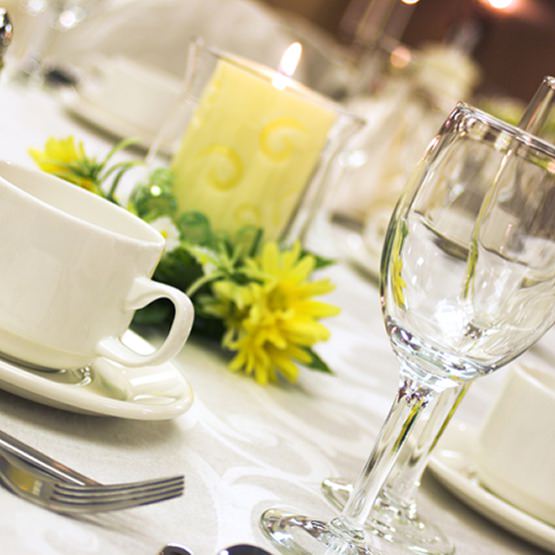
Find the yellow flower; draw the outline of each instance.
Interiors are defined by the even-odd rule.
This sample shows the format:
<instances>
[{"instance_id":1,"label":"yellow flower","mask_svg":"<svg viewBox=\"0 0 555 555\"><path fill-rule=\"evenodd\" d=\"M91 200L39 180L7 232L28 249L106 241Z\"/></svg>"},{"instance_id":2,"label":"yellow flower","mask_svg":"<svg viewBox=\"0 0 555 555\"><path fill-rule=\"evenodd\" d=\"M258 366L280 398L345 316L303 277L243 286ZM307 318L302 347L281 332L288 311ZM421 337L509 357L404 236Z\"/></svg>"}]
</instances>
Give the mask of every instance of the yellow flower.
<instances>
[{"instance_id":1,"label":"yellow flower","mask_svg":"<svg viewBox=\"0 0 555 555\"><path fill-rule=\"evenodd\" d=\"M215 302L211 307L211 313L224 319L227 330L222 345L236 353L230 364L230 370L241 371L254 377L257 382L262 384L276 380L279 375L292 382L296 381L299 373L298 363L309 364L312 359L309 349L318 342L329 339L329 331L319 320L325 317L336 315L339 311L336 307L312 298L332 291L334 285L327 279L308 281L315 267L315 259L311 256L302 254L299 244L281 253L275 242L265 244L260 257L246 261L247 275L253 280L244 285L239 285L226 281L220 281L213 286Z\"/></svg>"},{"instance_id":2,"label":"yellow flower","mask_svg":"<svg viewBox=\"0 0 555 555\"><path fill-rule=\"evenodd\" d=\"M42 170L78 185L93 192L97 192L98 185L94 176L97 169L87 157L82 141L76 142L72 135L63 139L57 139L53 137L48 138L44 146L43 152L37 149L30 148L28 152L35 162Z\"/></svg>"}]
</instances>

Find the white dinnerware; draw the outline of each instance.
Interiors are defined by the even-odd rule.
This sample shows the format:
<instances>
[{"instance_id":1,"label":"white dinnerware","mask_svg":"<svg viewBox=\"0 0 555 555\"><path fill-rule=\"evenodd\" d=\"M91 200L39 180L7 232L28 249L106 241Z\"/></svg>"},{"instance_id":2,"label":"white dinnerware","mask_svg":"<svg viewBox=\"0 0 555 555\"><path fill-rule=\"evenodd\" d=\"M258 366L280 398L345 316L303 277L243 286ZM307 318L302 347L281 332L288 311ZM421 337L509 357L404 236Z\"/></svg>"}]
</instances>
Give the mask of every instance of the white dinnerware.
<instances>
[{"instance_id":1,"label":"white dinnerware","mask_svg":"<svg viewBox=\"0 0 555 555\"><path fill-rule=\"evenodd\" d=\"M138 420L165 420L174 418L188 411L192 405L194 397L191 387L179 369L172 362L129 369L103 359L98 359L88 368L77 371L60 371L56 372L34 371L17 363L0 359L0 389L39 403L71 412ZM148 342L132 331L127 331L123 339L130 347L138 351L147 352L153 349Z\"/></svg>"},{"instance_id":2,"label":"white dinnerware","mask_svg":"<svg viewBox=\"0 0 555 555\"><path fill-rule=\"evenodd\" d=\"M136 129L141 130L151 136L155 135L171 112L177 105L181 91L181 83L177 78L155 67L144 64L130 58L122 56L106 57L108 56L96 57L88 63L87 74L79 88L79 93L88 103L126 123Z\"/></svg>"},{"instance_id":3,"label":"white dinnerware","mask_svg":"<svg viewBox=\"0 0 555 555\"><path fill-rule=\"evenodd\" d=\"M430 460L429 467L432 473L446 488L467 505L508 531L550 552L555 554L555 528L520 509L494 494L481 483L477 476L476 454L477 430L459 422L453 422L447 429Z\"/></svg>"},{"instance_id":4,"label":"white dinnerware","mask_svg":"<svg viewBox=\"0 0 555 555\"><path fill-rule=\"evenodd\" d=\"M47 368L81 368L102 356L131 368L164 363L180 351L191 330L193 318L192 302L181 291L150 279L162 254L165 242L162 236L150 226L124 209L82 189L45 173L26 169L6 162L0 162L0 256L3 262L0 277L0 353L8 358ZM152 353L141 354L123 344L120 338L129 326L135 311L160 298L167 298L175 306L175 316L170 330L161 347Z\"/></svg>"},{"instance_id":5,"label":"white dinnerware","mask_svg":"<svg viewBox=\"0 0 555 555\"><path fill-rule=\"evenodd\" d=\"M535 363L518 365L510 374L497 400L491 409L478 435L476 457L477 470L480 481L500 497L555 527L555 372L549 367L542 368Z\"/></svg>"}]
</instances>

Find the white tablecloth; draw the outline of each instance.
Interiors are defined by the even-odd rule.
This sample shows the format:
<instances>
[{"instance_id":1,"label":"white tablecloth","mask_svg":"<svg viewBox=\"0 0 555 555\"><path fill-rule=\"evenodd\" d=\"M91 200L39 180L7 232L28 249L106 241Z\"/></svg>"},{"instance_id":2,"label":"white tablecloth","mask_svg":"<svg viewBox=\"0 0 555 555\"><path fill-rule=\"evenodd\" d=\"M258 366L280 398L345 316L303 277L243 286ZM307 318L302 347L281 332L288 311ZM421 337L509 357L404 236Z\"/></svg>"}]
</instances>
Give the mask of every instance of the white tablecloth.
<instances>
[{"instance_id":1,"label":"white tablecloth","mask_svg":"<svg viewBox=\"0 0 555 555\"><path fill-rule=\"evenodd\" d=\"M338 287L330 300L343 308L340 316L329 321L333 337L320 351L336 371L335 377L304 371L297 387L259 386L249 379L227 372L224 360L214 346L191 339L176 361L196 392L196 402L188 413L170 422L143 422L80 415L49 408L0 391L0 428L100 481L111 482L185 473L188 487L183 498L143 508L87 518L69 518L39 509L0 488L0 552L20 555L115 554L153 555L168 542L182 542L199 555L211 555L218 549L239 542L251 542L271 548L256 525L261 511L275 504L288 504L315 516L326 518L333 514L319 492L320 479L330 476L354 477L368 454L396 389L398 368L384 332L376 288L347 267L339 264L328 271ZM6 86L0 89L0 156L30 165L27 147L42 145L47 135L64 136L71 133L86 140L89 150L103 152L110 141L69 118L55 98L40 91ZM455 541L459 555L542 553L467 508L427 474L419 498L420 509ZM474 385L457 417L477 426L504 376L500 373ZM544 339L543 346L549 348L549 341Z\"/></svg>"}]
</instances>

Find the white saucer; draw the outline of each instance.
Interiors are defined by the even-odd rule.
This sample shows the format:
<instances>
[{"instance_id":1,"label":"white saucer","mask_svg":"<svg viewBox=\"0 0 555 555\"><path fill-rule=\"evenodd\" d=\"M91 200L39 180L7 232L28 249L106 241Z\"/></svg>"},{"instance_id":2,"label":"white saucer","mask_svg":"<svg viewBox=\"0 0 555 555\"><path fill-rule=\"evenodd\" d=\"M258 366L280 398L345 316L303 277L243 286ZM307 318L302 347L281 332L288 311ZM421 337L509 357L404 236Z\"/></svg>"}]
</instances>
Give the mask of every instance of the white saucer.
<instances>
[{"instance_id":1,"label":"white saucer","mask_svg":"<svg viewBox=\"0 0 555 555\"><path fill-rule=\"evenodd\" d=\"M191 407L193 400L192 389L177 367L168 362L161 365L132 369L127 369L103 359L95 361L90 370L65 371L53 372L25 369L19 364L0 359L0 388L12 393L43 404L74 412L141 420L164 420L176 417L184 413ZM132 331L127 331L123 338L126 344L139 352L151 352L152 348L150 344Z\"/></svg>"},{"instance_id":2,"label":"white saucer","mask_svg":"<svg viewBox=\"0 0 555 555\"><path fill-rule=\"evenodd\" d=\"M435 477L445 485L451 492L468 505L507 530L538 546L555 554L555 528L544 522L537 519L498 497L481 485L477 478L472 453L476 438L475 433L464 424L452 422L448 428L430 460L429 467Z\"/></svg>"},{"instance_id":3,"label":"white saucer","mask_svg":"<svg viewBox=\"0 0 555 555\"><path fill-rule=\"evenodd\" d=\"M61 96L61 100L64 107L70 114L117 139L125 139L132 138L136 140L135 146L145 151L149 150L155 138L151 131L141 128L134 124L123 119L99 106L85 96L76 91L65 90ZM160 152L169 156L172 151L172 146L164 144L160 146Z\"/></svg>"}]
</instances>

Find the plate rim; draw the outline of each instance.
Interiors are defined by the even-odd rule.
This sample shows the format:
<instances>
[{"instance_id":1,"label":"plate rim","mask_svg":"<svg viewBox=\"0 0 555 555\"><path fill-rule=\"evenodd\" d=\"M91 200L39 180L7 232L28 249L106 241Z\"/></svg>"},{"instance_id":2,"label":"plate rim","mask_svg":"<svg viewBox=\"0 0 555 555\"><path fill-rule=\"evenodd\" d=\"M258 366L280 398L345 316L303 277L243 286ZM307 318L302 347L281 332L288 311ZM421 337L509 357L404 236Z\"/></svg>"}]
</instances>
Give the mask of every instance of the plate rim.
<instances>
[{"instance_id":1,"label":"plate rim","mask_svg":"<svg viewBox=\"0 0 555 555\"><path fill-rule=\"evenodd\" d=\"M150 149L156 137L146 129L143 129L96 104L94 101L78 90L75 89L71 91L64 91L61 97L64 109L77 118L117 139L135 138L134 146L146 151ZM160 151L165 154L169 151L166 146L160 145Z\"/></svg>"},{"instance_id":2,"label":"plate rim","mask_svg":"<svg viewBox=\"0 0 555 555\"><path fill-rule=\"evenodd\" d=\"M428 466L434 477L441 483L454 495L468 506L511 533L537 546L555 553L555 527L538 519L506 501L480 484L478 480L471 479L464 473L449 465L441 454L446 451L455 452L472 464L472 456L463 446L477 436L475 429L463 422L452 422L430 459Z\"/></svg>"}]
</instances>

